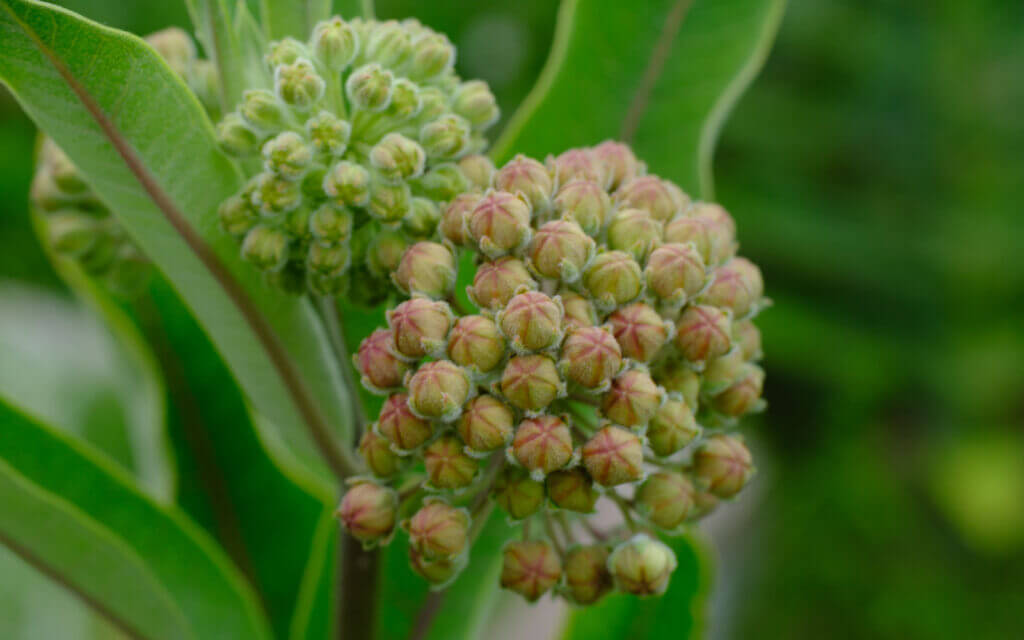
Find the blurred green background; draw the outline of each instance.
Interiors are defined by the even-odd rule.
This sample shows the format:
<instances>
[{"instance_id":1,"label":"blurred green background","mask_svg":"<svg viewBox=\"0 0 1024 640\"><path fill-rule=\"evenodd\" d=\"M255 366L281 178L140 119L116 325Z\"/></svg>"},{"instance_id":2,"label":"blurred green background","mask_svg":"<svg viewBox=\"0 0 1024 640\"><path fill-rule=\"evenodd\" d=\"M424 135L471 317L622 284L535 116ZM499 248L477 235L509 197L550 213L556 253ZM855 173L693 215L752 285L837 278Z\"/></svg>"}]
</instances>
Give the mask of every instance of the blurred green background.
<instances>
[{"instance_id":1,"label":"blurred green background","mask_svg":"<svg viewBox=\"0 0 1024 640\"><path fill-rule=\"evenodd\" d=\"M762 265L775 307L763 315L770 411L748 430L762 474L748 495L710 524L720 558L711 634L717 638L1015 638L1024 630L1024 243L1024 3L983 0L968 3L864 0L791 0L772 57L724 129L715 164L717 197L738 219L743 252ZM383 17L417 15L459 45L461 73L489 80L508 116L529 90L548 55L557 4L549 0L424 3L411 0L376 0ZM35 130L7 94L0 95L0 279L61 290L32 233L26 208ZM66 1L62 4L100 21L142 34L173 24L186 26L183 2Z\"/></svg>"}]
</instances>

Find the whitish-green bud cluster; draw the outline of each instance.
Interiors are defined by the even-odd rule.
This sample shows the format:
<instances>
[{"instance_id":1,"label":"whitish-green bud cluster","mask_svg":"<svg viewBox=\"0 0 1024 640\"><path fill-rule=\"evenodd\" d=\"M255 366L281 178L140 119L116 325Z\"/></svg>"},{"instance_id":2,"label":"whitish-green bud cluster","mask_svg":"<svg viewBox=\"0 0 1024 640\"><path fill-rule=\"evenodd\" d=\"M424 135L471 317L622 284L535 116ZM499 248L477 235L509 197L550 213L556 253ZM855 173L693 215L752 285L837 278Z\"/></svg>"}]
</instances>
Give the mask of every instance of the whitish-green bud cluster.
<instances>
[{"instance_id":1,"label":"whitish-green bud cluster","mask_svg":"<svg viewBox=\"0 0 1024 640\"><path fill-rule=\"evenodd\" d=\"M367 338L354 359L367 387L388 397L370 436L388 443L389 457L367 446L366 463L378 477L403 487L418 477L421 494L443 499L448 510L481 504L486 496L535 534L505 547L501 584L532 601L551 591L580 604L594 603L613 589L641 596L659 595L666 589L677 560L658 536L676 534L740 491L754 472L752 457L740 438L729 433L741 416L762 409L761 339L752 319L765 304L760 271L749 260L737 256L733 219L718 205L693 201L672 183L649 173L626 146L608 141L591 149L574 149L543 163L520 155L476 183L479 190L456 197L442 211L439 231L446 243L422 242L405 252L394 279L411 298L388 313L388 326ZM454 258L450 246L475 250L479 266L467 293L480 310L457 313L453 308ZM605 533L584 522L604 499L623 511L622 525ZM462 565L456 561L435 574L423 569L425 554L413 544L413 567L434 584L448 581Z\"/></svg>"},{"instance_id":2,"label":"whitish-green bud cluster","mask_svg":"<svg viewBox=\"0 0 1024 640\"><path fill-rule=\"evenodd\" d=\"M245 188L220 207L222 229L238 238L244 258L269 275L275 283L297 292L336 295L346 292L358 301L373 302L385 295L405 249L433 237L448 203L489 177L488 161L478 154L486 145L483 133L499 116L494 97L483 81L463 81L452 71L456 51L447 38L410 19L402 22L335 18L317 24L308 42L289 39L273 43L265 58L274 86L246 90L236 111L227 115L217 127L222 148L241 159L252 174Z\"/></svg>"}]
</instances>

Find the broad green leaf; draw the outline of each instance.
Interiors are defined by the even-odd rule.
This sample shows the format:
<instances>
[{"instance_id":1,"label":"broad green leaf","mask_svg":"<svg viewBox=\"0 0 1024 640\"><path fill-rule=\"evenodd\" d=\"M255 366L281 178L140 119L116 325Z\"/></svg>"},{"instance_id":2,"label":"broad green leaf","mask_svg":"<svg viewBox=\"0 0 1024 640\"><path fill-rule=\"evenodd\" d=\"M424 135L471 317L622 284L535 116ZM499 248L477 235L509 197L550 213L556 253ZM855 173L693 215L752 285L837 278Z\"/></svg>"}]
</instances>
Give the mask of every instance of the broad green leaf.
<instances>
[{"instance_id":1,"label":"broad green leaf","mask_svg":"<svg viewBox=\"0 0 1024 640\"><path fill-rule=\"evenodd\" d=\"M668 542L676 554L678 565L667 592L659 598L640 599L626 594L612 594L594 606L577 609L571 614L563 640L589 640L595 638L620 638L632 640L651 640L695 638L703 637L706 623L704 614L710 582L710 569L706 551L700 541L691 535Z\"/></svg>"},{"instance_id":2,"label":"broad green leaf","mask_svg":"<svg viewBox=\"0 0 1024 640\"><path fill-rule=\"evenodd\" d=\"M267 36L274 41L286 37L293 37L303 41L309 38L316 23L331 16L331 0L262 0L262 19Z\"/></svg>"},{"instance_id":3,"label":"broad green leaf","mask_svg":"<svg viewBox=\"0 0 1024 640\"><path fill-rule=\"evenodd\" d=\"M576 146L589 146L611 137L628 141L652 171L679 182L682 187L709 199L711 195L711 163L714 144L726 115L760 68L768 52L783 11L785 0L653 0L636 4L615 0L563 0L551 55L539 81L494 148L493 157L503 162L516 152L540 157Z\"/></svg>"},{"instance_id":4,"label":"broad green leaf","mask_svg":"<svg viewBox=\"0 0 1024 640\"><path fill-rule=\"evenodd\" d=\"M67 585L100 611L112 612L129 626L147 625L144 638L218 637L271 638L270 632L255 596L216 545L176 509L159 507L139 491L129 477L85 445L68 439L48 426L35 422L0 400L0 521L0 536L15 552Z\"/></svg>"},{"instance_id":5,"label":"broad green leaf","mask_svg":"<svg viewBox=\"0 0 1024 640\"><path fill-rule=\"evenodd\" d=\"M234 28L235 21L230 12L228 0L186 0L186 4L198 38L207 56L216 66L220 81L220 100L222 111L226 113L234 109L247 85L249 60L244 57L239 37Z\"/></svg>"},{"instance_id":6,"label":"broad green leaf","mask_svg":"<svg viewBox=\"0 0 1024 640\"><path fill-rule=\"evenodd\" d=\"M171 282L204 327L261 415L262 436L291 475L329 491L328 471L307 429L310 416L320 415L344 439L350 431L348 399L321 323L309 301L273 291L240 256L233 240L219 231L216 221L216 207L242 185L237 168L218 150L211 125L197 100L161 60L137 38L91 22L64 10L30 0L0 0L0 76L28 113L84 171L86 179ZM200 235L232 280L243 289L234 298L180 236L167 217L174 213ZM257 333L263 319L270 325L269 332Z\"/></svg>"},{"instance_id":7,"label":"broad green leaf","mask_svg":"<svg viewBox=\"0 0 1024 640\"><path fill-rule=\"evenodd\" d=\"M301 587L288 634L289 640L322 640L335 637L335 605L336 567L339 542L339 526L329 508L323 512L317 525L316 532L310 546L309 557L305 567Z\"/></svg>"}]
</instances>

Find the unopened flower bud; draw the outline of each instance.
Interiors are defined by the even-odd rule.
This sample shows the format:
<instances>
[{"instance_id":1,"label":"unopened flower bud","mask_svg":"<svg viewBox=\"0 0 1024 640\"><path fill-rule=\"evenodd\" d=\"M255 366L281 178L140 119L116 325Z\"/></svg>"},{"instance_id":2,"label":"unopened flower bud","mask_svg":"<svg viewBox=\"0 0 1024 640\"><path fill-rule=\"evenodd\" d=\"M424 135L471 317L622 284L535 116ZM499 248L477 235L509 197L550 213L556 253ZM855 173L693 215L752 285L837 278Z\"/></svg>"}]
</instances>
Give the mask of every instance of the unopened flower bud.
<instances>
[{"instance_id":1,"label":"unopened flower bud","mask_svg":"<svg viewBox=\"0 0 1024 640\"><path fill-rule=\"evenodd\" d=\"M385 110L390 103L392 84L394 80L392 73L374 62L356 69L349 77L346 82L346 94L355 108L365 111L375 112Z\"/></svg>"},{"instance_id":2,"label":"unopened flower bud","mask_svg":"<svg viewBox=\"0 0 1024 640\"><path fill-rule=\"evenodd\" d=\"M554 471L546 476L545 483L548 496L554 504L560 508L580 513L592 513L599 494L595 489L593 480L587 471L579 467L570 469Z\"/></svg>"},{"instance_id":3,"label":"unopened flower bud","mask_svg":"<svg viewBox=\"0 0 1024 640\"><path fill-rule=\"evenodd\" d=\"M394 275L395 282L400 289L410 295L418 293L436 299L447 297L451 292L457 275L454 257L449 249L443 245L431 242L420 242L407 249Z\"/></svg>"},{"instance_id":4,"label":"unopened flower bud","mask_svg":"<svg viewBox=\"0 0 1024 640\"><path fill-rule=\"evenodd\" d=\"M700 378L697 372L683 362L673 362L656 376L660 385L668 391L680 394L691 409L697 409L700 388Z\"/></svg>"},{"instance_id":5,"label":"unopened flower bud","mask_svg":"<svg viewBox=\"0 0 1024 640\"><path fill-rule=\"evenodd\" d=\"M677 324L675 344L686 359L692 362L701 362L721 356L728 352L731 346L731 321L728 313L721 309L706 305L695 305L687 308L681 316Z\"/></svg>"},{"instance_id":6,"label":"unopened flower bud","mask_svg":"<svg viewBox=\"0 0 1024 640\"><path fill-rule=\"evenodd\" d=\"M514 257L504 257L497 260L480 265L474 278L473 285L467 289L469 296L476 305L482 308L493 310L497 310L504 307L515 294L524 289L529 290L535 290L537 285L524 263Z\"/></svg>"},{"instance_id":7,"label":"unopened flower bud","mask_svg":"<svg viewBox=\"0 0 1024 640\"><path fill-rule=\"evenodd\" d=\"M670 398L662 405L651 419L646 436L653 452L660 457L670 456L695 440L700 434L700 428L697 424L692 410L684 401Z\"/></svg>"},{"instance_id":8,"label":"unopened flower bud","mask_svg":"<svg viewBox=\"0 0 1024 640\"><path fill-rule=\"evenodd\" d=\"M509 192L493 191L483 197L469 215L467 222L467 228L471 237L479 246L481 251L489 257L494 258L510 253L525 245L529 239L531 214L529 205L525 201Z\"/></svg>"},{"instance_id":9,"label":"unopened flower bud","mask_svg":"<svg viewBox=\"0 0 1024 640\"><path fill-rule=\"evenodd\" d=\"M518 155L493 175L493 185L495 189L515 194L521 194L532 207L535 212L543 212L549 208L554 185L552 177L544 165L533 159L522 155Z\"/></svg>"},{"instance_id":10,"label":"unopened flower bud","mask_svg":"<svg viewBox=\"0 0 1024 640\"><path fill-rule=\"evenodd\" d=\"M412 197L410 187L405 183L389 184L383 180L371 180L369 202L366 208L370 215L381 222L393 224L399 222L409 214L412 206Z\"/></svg>"},{"instance_id":11,"label":"unopened flower bud","mask_svg":"<svg viewBox=\"0 0 1024 640\"><path fill-rule=\"evenodd\" d=\"M517 592L530 602L536 601L556 584L562 575L561 561L553 547L545 541L512 541L507 544L503 552L503 563L500 583L503 588Z\"/></svg>"},{"instance_id":12,"label":"unopened flower bud","mask_svg":"<svg viewBox=\"0 0 1024 640\"><path fill-rule=\"evenodd\" d=\"M745 363L740 367L734 380L730 386L713 397L712 404L716 410L728 416L737 417L754 410L758 408L763 389L765 375L763 370L755 364Z\"/></svg>"},{"instance_id":13,"label":"unopened flower bud","mask_svg":"<svg viewBox=\"0 0 1024 640\"><path fill-rule=\"evenodd\" d=\"M260 147L261 137L249 127L247 123L236 113L230 113L218 124L216 130L218 144L228 153L237 157L247 157L256 153Z\"/></svg>"},{"instance_id":14,"label":"unopened flower bud","mask_svg":"<svg viewBox=\"0 0 1024 640\"><path fill-rule=\"evenodd\" d=\"M598 322L597 313L592 302L586 298L572 291L564 289L558 293L562 300L565 314L564 321L567 329L574 328L592 327L597 325Z\"/></svg>"},{"instance_id":15,"label":"unopened flower bud","mask_svg":"<svg viewBox=\"0 0 1024 640\"><path fill-rule=\"evenodd\" d=\"M625 252L629 254L638 262L642 264L646 262L648 255L661 243L663 231L661 224L650 215L647 211L634 208L620 210L613 218L607 231L608 248Z\"/></svg>"},{"instance_id":16,"label":"unopened flower bud","mask_svg":"<svg viewBox=\"0 0 1024 640\"><path fill-rule=\"evenodd\" d=\"M377 62L386 67L392 68L400 66L408 59L412 52L411 36L405 27L396 21L391 20L383 23L378 23L370 33L365 43L364 54L366 59Z\"/></svg>"},{"instance_id":17,"label":"unopened flower bud","mask_svg":"<svg viewBox=\"0 0 1024 640\"><path fill-rule=\"evenodd\" d=\"M554 200L555 211L563 218L575 221L587 235L595 236L603 229L611 216L613 205L609 195L600 185L594 182L583 180L574 180L561 186Z\"/></svg>"},{"instance_id":18,"label":"unopened flower bud","mask_svg":"<svg viewBox=\"0 0 1024 640\"><path fill-rule=\"evenodd\" d=\"M596 482L604 486L614 486L639 480L643 474L643 446L639 437L630 431L616 426L607 426L598 431L582 448L582 461L587 470Z\"/></svg>"},{"instance_id":19,"label":"unopened flower bud","mask_svg":"<svg viewBox=\"0 0 1024 640\"><path fill-rule=\"evenodd\" d=\"M602 545L574 547L568 551L565 561L565 579L567 595L576 603L580 605L587 605L595 603L612 589L612 578L607 568L608 549Z\"/></svg>"},{"instance_id":20,"label":"unopened flower bud","mask_svg":"<svg viewBox=\"0 0 1024 640\"><path fill-rule=\"evenodd\" d=\"M693 475L698 486L723 499L736 495L747 483L754 472L751 454L745 445L736 437L721 434L717 434L707 438L698 448L693 457Z\"/></svg>"},{"instance_id":21,"label":"unopened flower bud","mask_svg":"<svg viewBox=\"0 0 1024 640\"><path fill-rule=\"evenodd\" d=\"M358 449L360 455L372 473L376 476L384 478L392 476L397 472L401 464L401 458L392 451L389 440L373 431L369 430L363 434Z\"/></svg>"},{"instance_id":22,"label":"unopened flower bud","mask_svg":"<svg viewBox=\"0 0 1024 640\"><path fill-rule=\"evenodd\" d=\"M262 270L267 271L276 271L282 268L287 260L289 247L289 237L279 229L263 225L259 225L250 230L246 235L242 244L241 251L243 258Z\"/></svg>"},{"instance_id":23,"label":"unopened flower bud","mask_svg":"<svg viewBox=\"0 0 1024 640\"><path fill-rule=\"evenodd\" d=\"M423 172L426 160L425 153L422 147L414 141L398 133L389 133L371 149L369 156L370 162L381 174L387 180L395 182L419 176Z\"/></svg>"},{"instance_id":24,"label":"unopened flower bud","mask_svg":"<svg viewBox=\"0 0 1024 640\"><path fill-rule=\"evenodd\" d=\"M641 303L635 303L619 309L609 316L608 321L612 327L612 331L622 350L624 356L639 362L649 362L659 353L670 337L671 324L665 322L651 306Z\"/></svg>"},{"instance_id":25,"label":"unopened flower bud","mask_svg":"<svg viewBox=\"0 0 1024 640\"><path fill-rule=\"evenodd\" d=\"M482 191L488 188L491 184L492 177L496 170L494 164L488 156L480 154L471 154L460 159L458 165L460 170L475 189Z\"/></svg>"},{"instance_id":26,"label":"unopened flower bud","mask_svg":"<svg viewBox=\"0 0 1024 640\"><path fill-rule=\"evenodd\" d=\"M423 298L411 298L386 313L388 324L394 334L395 348L401 354L410 358L418 359L427 355L439 353L446 345L448 333L454 316L447 304L441 301L434 301Z\"/></svg>"},{"instance_id":27,"label":"unopened flower bud","mask_svg":"<svg viewBox=\"0 0 1024 640\"><path fill-rule=\"evenodd\" d=\"M347 245L340 245L326 246L314 242L310 247L307 255L306 264L310 271L326 276L337 276L344 272L350 266L351 252Z\"/></svg>"},{"instance_id":28,"label":"unopened flower bud","mask_svg":"<svg viewBox=\"0 0 1024 640\"><path fill-rule=\"evenodd\" d=\"M381 541L391 535L395 525L398 502L397 494L391 489L369 482L361 482L351 486L345 494L335 514L345 528L353 537L367 544Z\"/></svg>"},{"instance_id":29,"label":"unopened flower bud","mask_svg":"<svg viewBox=\"0 0 1024 640\"><path fill-rule=\"evenodd\" d=\"M569 220L554 220L543 225L534 235L529 248L530 264L541 277L552 279L560 279L565 282L574 282L579 278L583 269L594 255L595 247L594 240L584 232L578 224Z\"/></svg>"},{"instance_id":30,"label":"unopened flower bud","mask_svg":"<svg viewBox=\"0 0 1024 640\"><path fill-rule=\"evenodd\" d=\"M466 562L465 555L449 560L429 560L410 546L409 551L410 566L418 575L431 584L433 589L439 589L452 581L465 566Z\"/></svg>"},{"instance_id":31,"label":"unopened flower bud","mask_svg":"<svg viewBox=\"0 0 1024 640\"><path fill-rule=\"evenodd\" d=\"M391 331L378 329L363 341L354 357L355 366L362 376L364 384L373 390L379 390L384 391L402 386L405 375L409 368L408 364L395 355L393 351L393 336Z\"/></svg>"},{"instance_id":32,"label":"unopened flower bud","mask_svg":"<svg viewBox=\"0 0 1024 640\"><path fill-rule=\"evenodd\" d=\"M441 34L430 33L414 41L412 45L412 54L409 63L409 72L411 77L418 79L423 79L435 76L450 68L455 60L455 50L448 38Z\"/></svg>"},{"instance_id":33,"label":"unopened flower bud","mask_svg":"<svg viewBox=\"0 0 1024 640\"><path fill-rule=\"evenodd\" d=\"M698 487L695 491L694 500L695 505L694 518L701 518L711 513L721 504L721 500L711 492L703 490Z\"/></svg>"},{"instance_id":34,"label":"unopened flower bud","mask_svg":"<svg viewBox=\"0 0 1024 640\"><path fill-rule=\"evenodd\" d=\"M395 124L405 122L413 118L421 112L423 103L419 89L416 85L405 78L398 78L391 84L391 101L382 113L387 122Z\"/></svg>"},{"instance_id":35,"label":"unopened flower bud","mask_svg":"<svg viewBox=\"0 0 1024 640\"><path fill-rule=\"evenodd\" d=\"M77 211L69 210L51 214L47 216L47 229L50 246L58 252L66 256L83 256L96 245L101 232L96 220Z\"/></svg>"},{"instance_id":36,"label":"unopened flower bud","mask_svg":"<svg viewBox=\"0 0 1024 640\"><path fill-rule=\"evenodd\" d=\"M474 193L465 193L458 196L447 205L442 213L441 219L438 227L442 236L457 247L463 247L469 245L469 239L467 235L467 217L480 201L481 195Z\"/></svg>"},{"instance_id":37,"label":"unopened flower bud","mask_svg":"<svg viewBox=\"0 0 1024 640\"><path fill-rule=\"evenodd\" d=\"M227 233L234 236L243 236L256 225L259 219L258 213L250 202L239 196L233 196L220 205L218 212L218 219L223 230ZM51 218L51 228L53 223Z\"/></svg>"},{"instance_id":38,"label":"unopened flower bud","mask_svg":"<svg viewBox=\"0 0 1024 640\"><path fill-rule=\"evenodd\" d=\"M427 441L434 434L430 423L416 416L408 406L408 396L404 394L395 394L388 397L380 412L376 428L378 432L388 440L397 450L405 452L415 450Z\"/></svg>"},{"instance_id":39,"label":"unopened flower bud","mask_svg":"<svg viewBox=\"0 0 1024 640\"><path fill-rule=\"evenodd\" d=\"M469 402L456 424L456 429L468 448L476 452L483 453L491 452L507 445L513 435L515 418L512 409L493 396L481 395Z\"/></svg>"},{"instance_id":40,"label":"unopened flower bud","mask_svg":"<svg viewBox=\"0 0 1024 640\"><path fill-rule=\"evenodd\" d=\"M457 364L482 374L492 371L503 361L505 354L505 340L494 321L482 315L472 315L459 318L452 329L448 341L448 357Z\"/></svg>"},{"instance_id":41,"label":"unopened flower bud","mask_svg":"<svg viewBox=\"0 0 1024 640\"><path fill-rule=\"evenodd\" d=\"M747 319L733 324L733 342L739 346L745 360L752 361L760 360L763 356L761 332L751 320Z\"/></svg>"},{"instance_id":42,"label":"unopened flower bud","mask_svg":"<svg viewBox=\"0 0 1024 640\"><path fill-rule=\"evenodd\" d=\"M447 434L440 437L425 448L423 452L423 458L428 480L432 488L443 490L453 490L462 488L471 484L478 470L478 462L464 452L462 442L454 434Z\"/></svg>"},{"instance_id":43,"label":"unopened flower bud","mask_svg":"<svg viewBox=\"0 0 1024 640\"><path fill-rule=\"evenodd\" d=\"M395 230L383 230L373 236L367 247L365 259L366 265L371 273L377 276L385 278L395 271L400 265L402 259L409 247L409 244L404 234Z\"/></svg>"},{"instance_id":44,"label":"unopened flower bud","mask_svg":"<svg viewBox=\"0 0 1024 640\"><path fill-rule=\"evenodd\" d=\"M666 182L654 175L647 175L634 178L622 185L614 194L615 202L622 208L633 208L645 210L657 221L664 223L672 219L676 214L680 213L676 199L676 194L668 187Z\"/></svg>"},{"instance_id":45,"label":"unopened flower bud","mask_svg":"<svg viewBox=\"0 0 1024 640\"><path fill-rule=\"evenodd\" d=\"M709 395L715 395L727 388L739 378L741 365L746 364L741 350L734 346L725 354L712 360L708 361L702 374L702 391Z\"/></svg>"},{"instance_id":46,"label":"unopened flower bud","mask_svg":"<svg viewBox=\"0 0 1024 640\"><path fill-rule=\"evenodd\" d=\"M735 223L726 211L717 204L699 203L668 223L665 230L665 238L667 242L678 243L693 243L708 266L721 264L733 255L736 249L735 234Z\"/></svg>"},{"instance_id":47,"label":"unopened flower bud","mask_svg":"<svg viewBox=\"0 0 1024 640\"><path fill-rule=\"evenodd\" d=\"M545 495L544 485L533 479L527 471L518 467L506 465L499 473L494 482L492 494L499 506L508 513L510 517L517 520L525 518L537 512L543 503Z\"/></svg>"},{"instance_id":48,"label":"unopened flower bud","mask_svg":"<svg viewBox=\"0 0 1024 640\"><path fill-rule=\"evenodd\" d=\"M662 300L672 303L683 303L698 293L703 288L705 280L705 266L701 255L692 244L669 243L661 246L653 251L649 257L645 273L649 291Z\"/></svg>"},{"instance_id":49,"label":"unopened flower bud","mask_svg":"<svg viewBox=\"0 0 1024 640\"><path fill-rule=\"evenodd\" d=\"M286 179L271 172L265 172L256 177L256 187L252 196L254 204L258 205L265 214L271 216L293 210L300 206L302 202L302 196L301 183Z\"/></svg>"},{"instance_id":50,"label":"unopened flower bud","mask_svg":"<svg viewBox=\"0 0 1024 640\"><path fill-rule=\"evenodd\" d=\"M573 443L568 425L558 417L546 415L524 420L517 428L512 444L512 454L522 466L532 472L546 474L566 466L572 457L573 451Z\"/></svg>"},{"instance_id":51,"label":"unopened flower bud","mask_svg":"<svg viewBox=\"0 0 1024 640\"><path fill-rule=\"evenodd\" d=\"M320 113L307 121L305 126L315 151L319 154L335 157L341 157L347 149L351 134L351 126L347 121L340 119L328 111L321 111Z\"/></svg>"},{"instance_id":52,"label":"unopened flower bud","mask_svg":"<svg viewBox=\"0 0 1024 640\"><path fill-rule=\"evenodd\" d=\"M326 87L324 79L318 75L312 63L308 60L300 58L291 64L279 66L275 71L275 91L282 101L298 110L305 111L311 108L323 97Z\"/></svg>"},{"instance_id":53,"label":"unopened flower bud","mask_svg":"<svg viewBox=\"0 0 1024 640\"><path fill-rule=\"evenodd\" d=\"M473 128L478 130L487 128L497 120L500 114L494 95L485 82L478 80L473 80L461 84L452 97L452 108L454 112L467 120Z\"/></svg>"},{"instance_id":54,"label":"unopened flower bud","mask_svg":"<svg viewBox=\"0 0 1024 640\"><path fill-rule=\"evenodd\" d=\"M314 29L311 44L313 53L318 61L332 71L340 71L347 67L354 59L359 47L359 40L354 28L339 17L335 17L329 20L319 22Z\"/></svg>"},{"instance_id":55,"label":"unopened flower bud","mask_svg":"<svg viewBox=\"0 0 1024 640\"><path fill-rule=\"evenodd\" d=\"M287 128L289 117L285 112L285 107L274 94L267 90L257 89L244 92L239 112L244 121L258 131L266 133L275 133Z\"/></svg>"},{"instance_id":56,"label":"unopened flower bud","mask_svg":"<svg viewBox=\"0 0 1024 640\"><path fill-rule=\"evenodd\" d=\"M604 171L604 167L593 155L591 149L581 148L576 148L564 152L550 161L552 172L558 184L565 184L573 180L584 180L593 182L604 187L608 183L608 178Z\"/></svg>"},{"instance_id":57,"label":"unopened flower bud","mask_svg":"<svg viewBox=\"0 0 1024 640\"><path fill-rule=\"evenodd\" d=\"M671 549L661 542L653 539L644 534L639 534L615 547L608 560L608 567L613 577L616 587L621 591L639 596L661 595L667 589L671 576L677 565L675 556Z\"/></svg>"},{"instance_id":58,"label":"unopened flower bud","mask_svg":"<svg viewBox=\"0 0 1024 640\"><path fill-rule=\"evenodd\" d=\"M177 75L185 76L196 59L197 55L195 46L188 34L180 28L172 27L151 34L144 39L151 46Z\"/></svg>"},{"instance_id":59,"label":"unopened flower bud","mask_svg":"<svg viewBox=\"0 0 1024 640\"><path fill-rule=\"evenodd\" d=\"M636 495L637 511L656 526L666 530L675 530L695 512L694 497L695 490L690 480L681 474L663 471L652 474L639 488Z\"/></svg>"},{"instance_id":60,"label":"unopened flower bud","mask_svg":"<svg viewBox=\"0 0 1024 640\"><path fill-rule=\"evenodd\" d=\"M419 140L430 159L449 159L454 158L461 154L469 144L470 124L462 117L449 113L426 125L420 130Z\"/></svg>"},{"instance_id":61,"label":"unopened flower bud","mask_svg":"<svg viewBox=\"0 0 1024 640\"><path fill-rule=\"evenodd\" d=\"M643 288L643 279L640 266L629 254L619 251L610 251L597 254L584 276L583 283L600 308L610 309L628 303L639 296Z\"/></svg>"},{"instance_id":62,"label":"unopened flower bud","mask_svg":"<svg viewBox=\"0 0 1024 640\"><path fill-rule=\"evenodd\" d=\"M270 43L269 48L269 53L265 56L265 60L270 69L275 69L279 66L292 64L301 57L308 57L309 53L305 45L294 38L285 38L280 41Z\"/></svg>"},{"instance_id":63,"label":"unopened flower bud","mask_svg":"<svg viewBox=\"0 0 1024 640\"><path fill-rule=\"evenodd\" d=\"M407 384L410 396L409 405L417 415L430 419L453 420L458 416L469 397L471 389L469 379L465 371L450 361L442 360L425 363L412 376Z\"/></svg>"},{"instance_id":64,"label":"unopened flower bud","mask_svg":"<svg viewBox=\"0 0 1024 640\"><path fill-rule=\"evenodd\" d=\"M368 203L370 191L370 175L368 170L360 165L346 161L342 161L331 167L325 175L323 182L323 191L339 206L349 206L362 207Z\"/></svg>"},{"instance_id":65,"label":"unopened flower bud","mask_svg":"<svg viewBox=\"0 0 1024 640\"><path fill-rule=\"evenodd\" d=\"M288 131L280 134L266 143L263 147L262 152L266 170L271 171L287 180L300 180L306 173L313 161L313 151L298 134Z\"/></svg>"},{"instance_id":66,"label":"unopened flower bud","mask_svg":"<svg viewBox=\"0 0 1024 640\"><path fill-rule=\"evenodd\" d=\"M510 342L513 349L520 353L545 350L556 346L562 336L561 330L563 311L558 301L542 293L530 291L515 295L498 315L497 319L503 333Z\"/></svg>"},{"instance_id":67,"label":"unopened flower bud","mask_svg":"<svg viewBox=\"0 0 1024 640\"><path fill-rule=\"evenodd\" d=\"M525 411L540 411L549 405L564 392L564 386L558 374L555 363L550 357L543 355L526 355L512 358L504 369L500 383L500 389L505 398L514 406Z\"/></svg>"},{"instance_id":68,"label":"unopened flower bud","mask_svg":"<svg viewBox=\"0 0 1024 640\"><path fill-rule=\"evenodd\" d=\"M415 236L424 237L432 235L436 229L441 218L441 211L436 201L422 197L413 197L411 204L411 209L403 221L403 228Z\"/></svg>"},{"instance_id":69,"label":"unopened flower bud","mask_svg":"<svg viewBox=\"0 0 1024 640\"><path fill-rule=\"evenodd\" d=\"M732 310L735 318L740 319L746 317L753 311L763 295L764 284L761 273L757 266L745 258L737 257L716 270L712 284L701 296L701 303Z\"/></svg>"},{"instance_id":70,"label":"unopened flower bud","mask_svg":"<svg viewBox=\"0 0 1024 640\"><path fill-rule=\"evenodd\" d=\"M449 163L436 164L425 174L416 181L420 191L426 196L438 201L450 201L471 188L468 181L456 164Z\"/></svg>"},{"instance_id":71,"label":"unopened flower bud","mask_svg":"<svg viewBox=\"0 0 1024 640\"><path fill-rule=\"evenodd\" d=\"M429 500L407 521L402 526L408 531L410 546L427 559L451 559L461 554L467 548L470 517L466 510L454 507L440 500Z\"/></svg>"},{"instance_id":72,"label":"unopened flower bud","mask_svg":"<svg viewBox=\"0 0 1024 640\"><path fill-rule=\"evenodd\" d=\"M622 355L620 346L611 333L601 327L583 327L571 331L562 345L560 365L561 370L568 380L587 389L604 389L622 366Z\"/></svg>"},{"instance_id":73,"label":"unopened flower bud","mask_svg":"<svg viewBox=\"0 0 1024 640\"><path fill-rule=\"evenodd\" d=\"M647 424L661 405L664 394L646 371L635 369L623 373L612 381L611 387L602 397L602 409L606 417L613 422L628 427L638 427Z\"/></svg>"},{"instance_id":74,"label":"unopened flower bud","mask_svg":"<svg viewBox=\"0 0 1024 640\"><path fill-rule=\"evenodd\" d=\"M627 145L609 140L594 147L593 154L597 161L603 165L605 174L609 180L608 188L614 190L641 173L643 168L641 164Z\"/></svg>"},{"instance_id":75,"label":"unopened flower bud","mask_svg":"<svg viewBox=\"0 0 1024 640\"><path fill-rule=\"evenodd\" d=\"M352 229L352 214L347 210L337 208L329 204L325 204L312 213L308 222L310 231L315 239L326 244L338 243L351 237Z\"/></svg>"}]
</instances>

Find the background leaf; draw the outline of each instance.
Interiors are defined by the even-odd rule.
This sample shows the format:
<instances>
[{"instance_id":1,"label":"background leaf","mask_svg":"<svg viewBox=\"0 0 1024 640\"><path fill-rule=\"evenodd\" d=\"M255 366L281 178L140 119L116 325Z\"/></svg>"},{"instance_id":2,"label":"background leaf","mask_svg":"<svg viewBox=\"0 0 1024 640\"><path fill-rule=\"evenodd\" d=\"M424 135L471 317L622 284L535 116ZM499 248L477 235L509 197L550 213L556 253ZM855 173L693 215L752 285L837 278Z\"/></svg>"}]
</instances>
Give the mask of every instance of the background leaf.
<instances>
[{"instance_id":1,"label":"background leaf","mask_svg":"<svg viewBox=\"0 0 1024 640\"><path fill-rule=\"evenodd\" d=\"M318 21L328 18L331 14L331 0L262 0L262 11L261 15L266 33L271 40L277 40L286 37L293 37L303 41L307 40L311 34L314 26Z\"/></svg>"}]
</instances>

